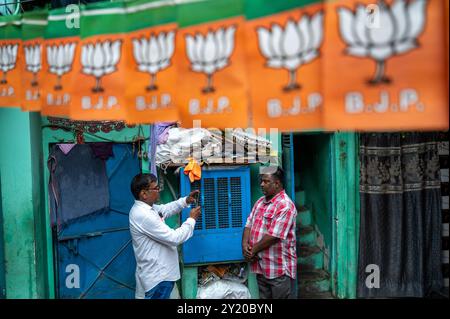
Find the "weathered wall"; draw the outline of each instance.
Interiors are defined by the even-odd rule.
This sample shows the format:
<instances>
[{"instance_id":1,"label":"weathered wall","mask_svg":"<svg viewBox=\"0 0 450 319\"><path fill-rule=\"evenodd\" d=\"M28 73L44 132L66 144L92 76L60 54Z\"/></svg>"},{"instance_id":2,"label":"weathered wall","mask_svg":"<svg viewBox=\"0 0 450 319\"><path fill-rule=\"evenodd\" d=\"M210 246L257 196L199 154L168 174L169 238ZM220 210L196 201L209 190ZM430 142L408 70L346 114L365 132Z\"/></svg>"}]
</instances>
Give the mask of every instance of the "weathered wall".
<instances>
[{"instance_id":1,"label":"weathered wall","mask_svg":"<svg viewBox=\"0 0 450 319\"><path fill-rule=\"evenodd\" d=\"M42 208L41 193L40 152L41 141L40 134L40 118L39 114L22 112L18 109L8 108L1 108L0 113L0 160L3 220L3 231L5 263L6 298L40 298L44 297L46 279L41 269L46 266L40 262L44 253L42 246Z\"/></svg>"},{"instance_id":2,"label":"weathered wall","mask_svg":"<svg viewBox=\"0 0 450 319\"><path fill-rule=\"evenodd\" d=\"M311 135L297 135L295 141L296 159L298 159L295 163L296 170L300 176L300 187L305 190L307 206L312 209L313 219L314 223L318 226L320 231L323 235L326 246L330 247L332 243L332 213L331 200L332 184L331 163L330 134L313 134Z\"/></svg>"}]
</instances>

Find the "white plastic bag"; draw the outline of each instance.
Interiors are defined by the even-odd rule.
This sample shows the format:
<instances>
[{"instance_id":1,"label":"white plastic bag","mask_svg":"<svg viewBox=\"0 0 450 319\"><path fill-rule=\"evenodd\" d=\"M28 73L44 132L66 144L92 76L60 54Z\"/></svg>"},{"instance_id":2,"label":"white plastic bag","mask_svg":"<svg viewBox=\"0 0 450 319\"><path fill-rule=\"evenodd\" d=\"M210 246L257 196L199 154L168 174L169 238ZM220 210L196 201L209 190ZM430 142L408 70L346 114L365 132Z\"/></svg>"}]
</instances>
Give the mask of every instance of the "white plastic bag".
<instances>
[{"instance_id":1,"label":"white plastic bag","mask_svg":"<svg viewBox=\"0 0 450 319\"><path fill-rule=\"evenodd\" d=\"M219 280L217 281L211 282L206 285L202 287L198 287L197 295L197 299L250 299L251 297L250 293L246 285L241 283L224 280Z\"/></svg>"}]
</instances>

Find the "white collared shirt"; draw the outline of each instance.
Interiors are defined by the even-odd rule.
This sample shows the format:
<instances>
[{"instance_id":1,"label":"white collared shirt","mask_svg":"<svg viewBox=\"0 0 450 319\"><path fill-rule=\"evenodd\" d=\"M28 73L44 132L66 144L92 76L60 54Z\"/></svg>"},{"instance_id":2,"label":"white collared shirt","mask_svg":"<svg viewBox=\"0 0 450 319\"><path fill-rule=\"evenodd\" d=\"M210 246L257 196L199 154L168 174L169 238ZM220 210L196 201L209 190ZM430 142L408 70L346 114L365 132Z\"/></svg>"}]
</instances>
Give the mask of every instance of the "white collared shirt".
<instances>
[{"instance_id":1,"label":"white collared shirt","mask_svg":"<svg viewBox=\"0 0 450 319\"><path fill-rule=\"evenodd\" d=\"M150 206L142 201L136 200L129 213L130 229L134 252L137 264L136 271L136 298L143 298L145 293L163 281L175 281L180 279L180 273L177 246L183 243L192 237L195 224L195 219L189 217L179 228L175 229L170 228L164 221L164 219L180 212L182 209L188 207L185 197L164 205L156 205Z\"/></svg>"}]
</instances>

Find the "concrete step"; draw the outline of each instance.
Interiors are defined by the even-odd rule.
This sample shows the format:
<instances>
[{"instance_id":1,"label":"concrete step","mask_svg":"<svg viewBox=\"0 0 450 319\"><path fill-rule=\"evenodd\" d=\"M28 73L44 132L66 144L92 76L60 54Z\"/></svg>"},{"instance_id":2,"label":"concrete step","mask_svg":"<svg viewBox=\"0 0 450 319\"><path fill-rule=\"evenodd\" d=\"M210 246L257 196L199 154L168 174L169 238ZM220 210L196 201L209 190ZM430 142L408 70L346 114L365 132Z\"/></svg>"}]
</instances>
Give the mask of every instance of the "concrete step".
<instances>
[{"instance_id":1,"label":"concrete step","mask_svg":"<svg viewBox=\"0 0 450 319\"><path fill-rule=\"evenodd\" d=\"M312 225L312 213L310 209L306 206L301 206L297 205L297 214L296 223L297 227L302 226L308 226Z\"/></svg>"},{"instance_id":2,"label":"concrete step","mask_svg":"<svg viewBox=\"0 0 450 319\"><path fill-rule=\"evenodd\" d=\"M306 201L305 192L306 191L302 190L297 191L296 189L295 194L295 203L300 206L301 206L305 205Z\"/></svg>"},{"instance_id":3,"label":"concrete step","mask_svg":"<svg viewBox=\"0 0 450 319\"><path fill-rule=\"evenodd\" d=\"M302 226L297 228L296 236L297 234L297 240L301 246L312 246L316 245L317 235L315 230L313 226L308 226L304 227Z\"/></svg>"},{"instance_id":4,"label":"concrete step","mask_svg":"<svg viewBox=\"0 0 450 319\"><path fill-rule=\"evenodd\" d=\"M323 252L318 246L310 246L298 245L297 250L297 264L304 264L309 265L317 269L319 269L323 268L324 263L324 259Z\"/></svg>"}]
</instances>

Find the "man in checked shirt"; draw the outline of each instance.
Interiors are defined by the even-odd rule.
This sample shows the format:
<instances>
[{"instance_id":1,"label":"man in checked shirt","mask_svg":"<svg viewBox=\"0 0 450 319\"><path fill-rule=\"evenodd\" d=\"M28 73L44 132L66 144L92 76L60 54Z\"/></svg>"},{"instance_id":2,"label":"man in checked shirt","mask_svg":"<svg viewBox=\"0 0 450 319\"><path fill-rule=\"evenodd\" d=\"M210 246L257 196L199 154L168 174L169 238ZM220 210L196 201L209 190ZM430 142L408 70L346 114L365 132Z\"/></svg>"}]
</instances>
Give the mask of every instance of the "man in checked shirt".
<instances>
[{"instance_id":1,"label":"man in checked shirt","mask_svg":"<svg viewBox=\"0 0 450 319\"><path fill-rule=\"evenodd\" d=\"M261 175L261 187L264 195L255 204L247 220L242 239L242 249L245 259L251 263L251 271L257 274L257 280L261 299L287 299L296 298L295 283L297 262L295 229L297 211L294 203L285 192L283 185L285 175L280 167L265 167Z\"/></svg>"}]
</instances>

